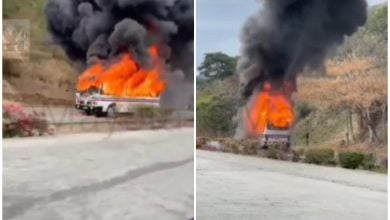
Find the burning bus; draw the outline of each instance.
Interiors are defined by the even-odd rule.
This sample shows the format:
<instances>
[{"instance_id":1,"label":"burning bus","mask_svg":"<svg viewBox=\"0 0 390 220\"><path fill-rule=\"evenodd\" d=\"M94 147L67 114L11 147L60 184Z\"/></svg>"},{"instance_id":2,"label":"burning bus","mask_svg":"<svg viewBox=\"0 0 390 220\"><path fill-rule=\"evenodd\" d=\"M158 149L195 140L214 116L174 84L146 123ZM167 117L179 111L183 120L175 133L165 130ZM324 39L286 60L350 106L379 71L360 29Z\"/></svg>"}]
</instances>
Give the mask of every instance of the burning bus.
<instances>
[{"instance_id":1,"label":"burning bus","mask_svg":"<svg viewBox=\"0 0 390 220\"><path fill-rule=\"evenodd\" d=\"M193 89L193 35L194 28L193 15L193 1L189 0L129 1L115 0L105 1L91 0L87 1L73 0L51 0L46 3L45 11L48 29L55 43L61 46L69 59L79 67L84 69L77 82L76 107L90 114L104 115L113 111L119 112L139 104L148 105L159 105L163 107L167 107L182 105L182 101ZM184 76L176 80L175 72L179 72ZM192 102L189 97L183 105ZM189 83L192 87L186 87ZM181 91L182 87L186 91Z\"/></svg>"},{"instance_id":2,"label":"burning bus","mask_svg":"<svg viewBox=\"0 0 390 220\"><path fill-rule=\"evenodd\" d=\"M280 145L285 146L288 150L290 147L290 129L294 121L294 112L291 100L291 95L294 90L294 84L285 82L284 84L278 88L272 88L271 83L264 83L262 90L254 96L248 104L248 108L243 111L244 127L246 133L253 137L260 138L260 144L262 148L266 148L271 145Z\"/></svg>"},{"instance_id":3,"label":"burning bus","mask_svg":"<svg viewBox=\"0 0 390 220\"><path fill-rule=\"evenodd\" d=\"M242 97L246 103L246 107L241 118L240 125L237 130L237 136L252 136L261 137L263 145L276 140L284 140L289 146L289 130L294 122L293 106L291 100L291 92L286 84L291 81L295 92L297 77L305 71L311 71L325 68L324 62L330 52L344 41L347 36L351 36L361 26L365 24L367 17L367 2L363 0L353 0L339 1L335 0L317 1L306 1L264 0L261 9L247 20L242 29L240 38L241 42L241 51L237 65L237 71L239 75L239 83Z\"/></svg>"},{"instance_id":4,"label":"burning bus","mask_svg":"<svg viewBox=\"0 0 390 220\"><path fill-rule=\"evenodd\" d=\"M109 117L115 117L119 113L127 113L134 112L138 107L143 106L152 106L159 107L159 97L137 97L133 98L129 97L115 97L106 95L98 92L85 97L84 99L79 100L79 102L84 104L79 104L79 108L87 115L94 115L98 117L106 116Z\"/></svg>"},{"instance_id":5,"label":"burning bus","mask_svg":"<svg viewBox=\"0 0 390 220\"><path fill-rule=\"evenodd\" d=\"M165 89L165 82L161 79L162 65L158 56L158 51L156 46L149 49L149 54L152 59L150 67L146 68L141 68L133 58L130 53L123 54L118 61L107 66L105 66L101 63L94 64L83 73L79 78L76 97L76 107L82 110L88 115L94 114L99 117L104 116L114 117L116 113L125 113L133 111L140 106L159 106L159 99L161 94Z\"/></svg>"}]
</instances>

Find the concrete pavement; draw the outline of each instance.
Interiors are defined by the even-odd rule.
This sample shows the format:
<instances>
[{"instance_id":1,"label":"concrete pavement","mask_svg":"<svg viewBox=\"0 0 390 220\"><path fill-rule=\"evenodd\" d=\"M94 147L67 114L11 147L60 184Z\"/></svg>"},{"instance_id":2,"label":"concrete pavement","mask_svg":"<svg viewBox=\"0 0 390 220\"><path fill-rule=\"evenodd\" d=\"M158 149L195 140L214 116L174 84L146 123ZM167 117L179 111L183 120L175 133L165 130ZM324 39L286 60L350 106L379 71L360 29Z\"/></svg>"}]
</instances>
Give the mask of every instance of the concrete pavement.
<instances>
[{"instance_id":1,"label":"concrete pavement","mask_svg":"<svg viewBox=\"0 0 390 220\"><path fill-rule=\"evenodd\" d=\"M98 220L113 219L189 219L193 217L193 140L193 129L187 129L149 131L121 132L110 134L99 133L64 135L54 137L11 139L3 140L3 219L31 220L90 219Z\"/></svg>"},{"instance_id":2,"label":"concrete pavement","mask_svg":"<svg viewBox=\"0 0 390 220\"><path fill-rule=\"evenodd\" d=\"M256 219L289 220L327 220L331 219L352 220L387 220L387 176L364 171L357 171L335 168L293 163L246 156L203 151L197 151L197 198L197 219L202 220Z\"/></svg>"}]
</instances>

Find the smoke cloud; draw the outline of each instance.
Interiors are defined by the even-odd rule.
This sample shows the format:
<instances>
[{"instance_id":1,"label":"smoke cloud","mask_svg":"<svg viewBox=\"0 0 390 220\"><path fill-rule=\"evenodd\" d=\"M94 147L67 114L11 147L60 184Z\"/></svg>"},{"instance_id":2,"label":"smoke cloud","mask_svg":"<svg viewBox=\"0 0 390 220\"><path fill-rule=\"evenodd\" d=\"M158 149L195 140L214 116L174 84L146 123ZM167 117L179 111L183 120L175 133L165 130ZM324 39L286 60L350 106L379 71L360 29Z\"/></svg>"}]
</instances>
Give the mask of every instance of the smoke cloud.
<instances>
[{"instance_id":1,"label":"smoke cloud","mask_svg":"<svg viewBox=\"0 0 390 220\"><path fill-rule=\"evenodd\" d=\"M125 52L130 52L140 66L148 67L150 59L148 49L152 45L159 45L161 57L165 62L166 69L164 77L168 82L169 91L176 91L175 86L188 88L184 85L193 84L193 24L193 0L48 0L45 10L48 23L48 28L56 43L62 46L67 55L72 61L83 64L84 68L97 61L101 62L114 60ZM181 100L180 93L175 93L163 99L172 104L177 98ZM179 79L175 79L175 71L183 72L184 76ZM190 97L187 104L193 104ZM170 83L171 78L175 83Z\"/></svg>"},{"instance_id":2,"label":"smoke cloud","mask_svg":"<svg viewBox=\"0 0 390 220\"><path fill-rule=\"evenodd\" d=\"M241 56L237 68L240 75L240 88L242 96L247 99L256 91L260 89L265 81L271 82L273 85L282 83L284 80L295 81L297 75L305 68L316 68L322 65L325 58L329 51L336 46L342 43L345 37L355 32L357 28L365 23L367 15L367 4L365 0L265 0L262 9L256 14L248 19L242 30L241 37L242 46L241 51Z\"/></svg>"}]
</instances>

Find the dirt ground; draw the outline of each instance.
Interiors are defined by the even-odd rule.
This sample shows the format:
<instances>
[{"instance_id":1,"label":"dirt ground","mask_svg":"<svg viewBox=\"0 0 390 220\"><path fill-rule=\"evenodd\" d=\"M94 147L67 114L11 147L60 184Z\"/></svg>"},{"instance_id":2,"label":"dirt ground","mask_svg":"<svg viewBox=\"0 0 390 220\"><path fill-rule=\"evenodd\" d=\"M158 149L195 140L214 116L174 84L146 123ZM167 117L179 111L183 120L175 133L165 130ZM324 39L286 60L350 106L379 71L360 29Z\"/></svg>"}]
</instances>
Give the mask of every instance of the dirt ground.
<instances>
[{"instance_id":1,"label":"dirt ground","mask_svg":"<svg viewBox=\"0 0 390 220\"><path fill-rule=\"evenodd\" d=\"M66 105L73 104L77 79L79 73L71 64L64 60L42 56L38 58L34 57L29 60L4 60L3 81L3 100L22 102L23 104L54 105Z\"/></svg>"}]
</instances>

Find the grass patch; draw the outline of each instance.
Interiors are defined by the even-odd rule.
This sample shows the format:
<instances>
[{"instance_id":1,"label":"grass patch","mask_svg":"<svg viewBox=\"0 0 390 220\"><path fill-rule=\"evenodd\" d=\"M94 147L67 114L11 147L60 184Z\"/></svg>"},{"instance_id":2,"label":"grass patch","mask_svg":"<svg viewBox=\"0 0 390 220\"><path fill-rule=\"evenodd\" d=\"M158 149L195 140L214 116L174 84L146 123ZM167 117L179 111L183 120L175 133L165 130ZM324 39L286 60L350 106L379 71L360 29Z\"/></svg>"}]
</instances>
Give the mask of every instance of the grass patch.
<instances>
[{"instance_id":1,"label":"grass patch","mask_svg":"<svg viewBox=\"0 0 390 220\"><path fill-rule=\"evenodd\" d=\"M44 11L46 0L3 0L3 19L26 19L30 21L31 35L31 46L34 47L35 42L41 42L48 38L48 33L46 27L47 25Z\"/></svg>"},{"instance_id":2,"label":"grass patch","mask_svg":"<svg viewBox=\"0 0 390 220\"><path fill-rule=\"evenodd\" d=\"M309 145L316 145L320 144L323 145L330 140L333 142L329 145L339 142L344 137L339 135L345 134L345 112L341 111L335 111L329 110L323 111L317 110L313 110L310 114L305 117L298 120L295 125L292 132L293 141L293 145L298 146L306 146L306 134L309 133ZM307 108L305 107L301 107L302 109ZM307 110L301 110L305 112Z\"/></svg>"}]
</instances>

